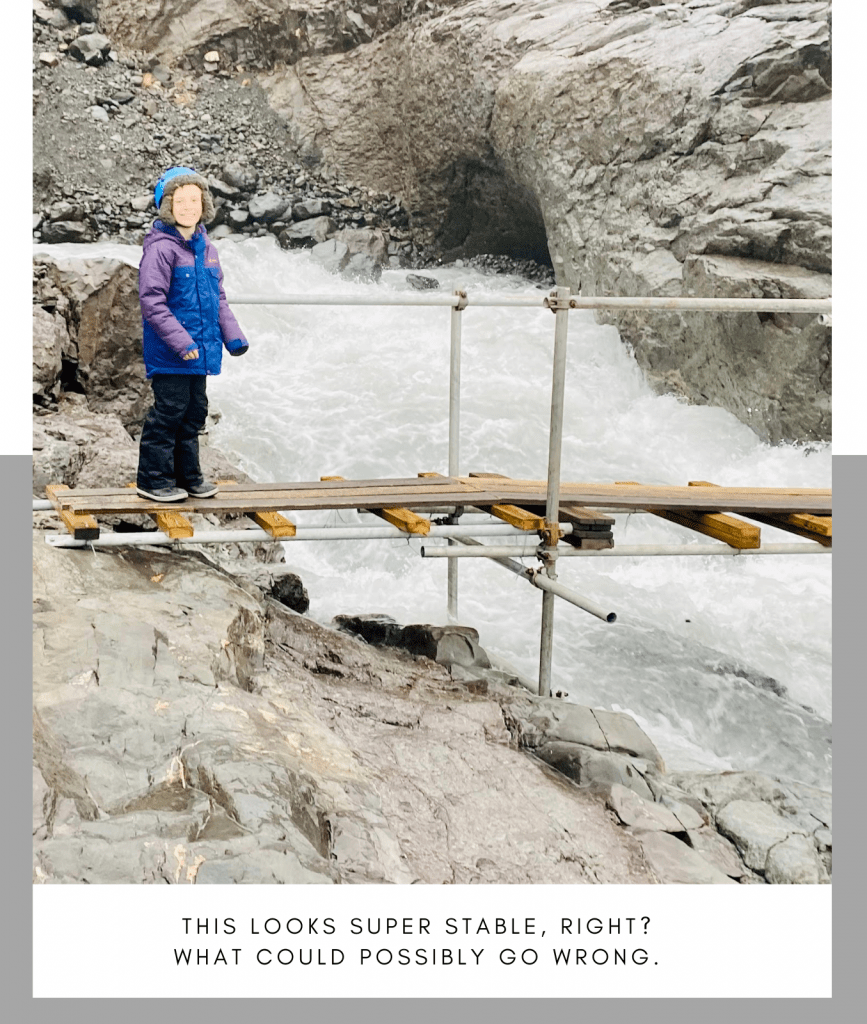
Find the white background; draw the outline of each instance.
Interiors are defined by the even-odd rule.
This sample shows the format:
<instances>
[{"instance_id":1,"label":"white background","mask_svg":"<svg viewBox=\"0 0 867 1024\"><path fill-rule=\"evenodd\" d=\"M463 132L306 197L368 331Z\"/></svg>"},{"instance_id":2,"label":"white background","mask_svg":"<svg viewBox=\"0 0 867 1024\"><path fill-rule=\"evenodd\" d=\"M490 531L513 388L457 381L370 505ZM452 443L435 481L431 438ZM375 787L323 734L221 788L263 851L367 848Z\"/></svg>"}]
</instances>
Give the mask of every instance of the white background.
<instances>
[{"instance_id":1,"label":"white background","mask_svg":"<svg viewBox=\"0 0 867 1024\"><path fill-rule=\"evenodd\" d=\"M301 997L308 996L464 997L529 996L828 997L831 993L830 886L448 886L178 886L38 886L34 888L34 996L166 997L189 996ZM360 950L415 949L464 951L465 965L411 965L359 963ZM313 918L334 918L335 935L265 934L264 921ZM277 950L312 950L341 948L346 958L340 966L306 966L277 964ZM413 934L351 935L350 922L353 917L412 919ZM185 935L183 919L235 919L235 934ZM484 917L492 933L496 916L521 926L525 918L535 918L536 934L476 934L477 921ZM222 947L229 964L176 965L175 948L209 949L212 960ZM601 934L560 934L561 918L600 918L607 928ZM553 966L552 948L587 949L587 965ZM448 917L473 919L470 935L446 935L444 928ZM592 950L607 949L611 958L605 966L590 964ZM513 949L519 958L509 967L498 962L501 949ZM525 948L538 951L538 964L522 965L519 957ZM636 948L648 951L647 963L635 966L628 958ZM275 962L262 966L255 961L259 949L270 949ZM418 917L430 918L430 936L415 933ZM613 963L613 949L627 949L627 965ZM621 918L621 934L606 934L609 919ZM469 949L485 949L477 967ZM632 937L625 919L634 918ZM242 949L235 967L233 948ZM251 935L252 920L261 934Z\"/></svg>"}]
</instances>

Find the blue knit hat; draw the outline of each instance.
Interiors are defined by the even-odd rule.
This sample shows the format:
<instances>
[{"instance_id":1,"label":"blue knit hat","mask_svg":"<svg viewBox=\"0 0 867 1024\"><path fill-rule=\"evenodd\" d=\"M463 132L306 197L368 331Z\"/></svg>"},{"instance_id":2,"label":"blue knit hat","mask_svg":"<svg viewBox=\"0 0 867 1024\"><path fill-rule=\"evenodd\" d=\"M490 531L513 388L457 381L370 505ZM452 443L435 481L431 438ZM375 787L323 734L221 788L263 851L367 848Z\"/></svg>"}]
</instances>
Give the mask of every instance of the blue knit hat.
<instances>
[{"instance_id":1,"label":"blue knit hat","mask_svg":"<svg viewBox=\"0 0 867 1024\"><path fill-rule=\"evenodd\" d=\"M195 184L202 190L203 208L202 220L206 223L213 219L215 212L212 198L206 180L193 169L185 166L174 166L165 171L156 184L154 192L154 199L161 218L165 222L171 225L175 224L172 209L171 197L177 188L187 184Z\"/></svg>"}]
</instances>

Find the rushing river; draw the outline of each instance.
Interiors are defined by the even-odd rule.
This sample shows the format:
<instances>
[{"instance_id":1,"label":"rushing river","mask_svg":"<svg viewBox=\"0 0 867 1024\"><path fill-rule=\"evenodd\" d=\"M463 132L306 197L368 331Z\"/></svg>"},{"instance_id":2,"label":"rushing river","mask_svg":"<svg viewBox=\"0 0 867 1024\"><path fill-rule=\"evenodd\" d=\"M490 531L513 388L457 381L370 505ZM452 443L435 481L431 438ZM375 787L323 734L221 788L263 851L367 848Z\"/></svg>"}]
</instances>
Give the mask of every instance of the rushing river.
<instances>
[{"instance_id":1,"label":"rushing river","mask_svg":"<svg viewBox=\"0 0 867 1024\"><path fill-rule=\"evenodd\" d=\"M831 788L831 557L789 555L735 558L697 557L566 559L558 564L559 581L618 614L609 625L560 600L555 609L554 686L576 702L630 712L654 740L670 768L760 770ZM224 359L224 373L209 382L212 410L221 413L210 440L259 481L314 480L327 473L352 478L402 477L448 469L449 310L443 307L235 306L252 348L243 359ZM596 325L592 312L570 313L562 479L681 484L700 478L722 485L830 487L830 447L769 446L727 412L654 395L613 327ZM554 317L544 309L470 307L463 314L461 472L488 471L534 480L546 477ZM401 622L446 623L446 559L420 559L420 540L287 542L286 561L301 574L310 596L310 615L326 624L337 613L385 612ZM483 647L531 679L537 676L542 594L502 568L479 559L460 562L460 622L477 627ZM306 252L282 252L271 237L219 245L228 293L411 294L404 270L387 270L378 285L346 282L320 269ZM615 544L692 544L710 541L649 514L616 516ZM446 292L462 286L472 294L527 294L536 286L517 277L488 277L466 267L431 270ZM107 244L37 247L56 255L115 256L137 265L138 249ZM375 521L352 512L292 513L298 524ZM765 543L800 539L762 526Z\"/></svg>"}]
</instances>

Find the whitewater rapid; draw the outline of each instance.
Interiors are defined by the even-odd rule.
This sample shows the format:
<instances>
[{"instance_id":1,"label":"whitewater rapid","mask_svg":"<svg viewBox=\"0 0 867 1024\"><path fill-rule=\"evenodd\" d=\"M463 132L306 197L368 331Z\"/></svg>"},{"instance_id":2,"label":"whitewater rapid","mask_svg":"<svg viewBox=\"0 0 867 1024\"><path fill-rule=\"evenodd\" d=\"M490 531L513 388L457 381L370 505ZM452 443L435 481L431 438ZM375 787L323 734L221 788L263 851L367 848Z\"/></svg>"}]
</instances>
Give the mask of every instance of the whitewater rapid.
<instances>
[{"instance_id":1,"label":"whitewater rapid","mask_svg":"<svg viewBox=\"0 0 867 1024\"><path fill-rule=\"evenodd\" d=\"M630 712L658 745L669 769L755 769L831 788L831 556L561 559L559 581L618 614L616 624L606 624L559 600L556 605L552 689L566 692L570 701ZM324 474L356 478L401 477L448 470L449 308L236 305L233 309L252 345L243 359L224 359L222 376L208 381L212 411L218 415L209 440L258 481L315 480ZM701 478L722 485L830 487L831 446L768 446L729 413L717 408L693 406L653 393L614 327L597 325L591 311L570 313L562 479L681 484ZM546 478L554 317L545 309L469 307L462 315L461 472L487 471L536 480ZM286 560L301 575L310 596L310 615L326 624L338 613L384 612L401 622L446 623L446 560L421 560L419 540L286 542ZM537 677L541 594L521 579L479 559L460 562L460 621L478 629L482 646L526 676ZM305 251L283 252L271 237L218 243L228 294L414 294L402 269L387 270L378 285L344 281L325 272ZM616 515L615 544L696 544L709 540L647 514ZM462 286L472 295L527 294L537 286L518 277L486 276L465 266L427 270L446 292ZM137 265L139 250L127 245L38 246L53 255L113 256ZM379 522L351 512L291 513L297 523ZM762 526L763 542L799 539Z\"/></svg>"}]
</instances>

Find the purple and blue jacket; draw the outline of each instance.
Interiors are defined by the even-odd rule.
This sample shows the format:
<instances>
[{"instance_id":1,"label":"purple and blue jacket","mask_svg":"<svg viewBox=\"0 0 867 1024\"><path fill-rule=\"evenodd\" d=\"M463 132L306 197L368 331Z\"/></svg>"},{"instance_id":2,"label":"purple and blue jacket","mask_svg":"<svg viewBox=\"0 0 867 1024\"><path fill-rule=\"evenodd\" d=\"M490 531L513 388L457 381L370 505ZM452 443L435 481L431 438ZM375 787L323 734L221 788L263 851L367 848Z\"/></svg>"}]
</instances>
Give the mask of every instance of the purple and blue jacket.
<instances>
[{"instance_id":1,"label":"purple and blue jacket","mask_svg":"<svg viewBox=\"0 0 867 1024\"><path fill-rule=\"evenodd\" d=\"M175 228L156 220L143 241L143 254L139 268L139 293L143 324L143 351L147 379L156 374L182 374L215 375L220 373L223 344L232 353L244 351L248 343L227 303L222 283L222 273L217 252L203 225L198 225L191 239L187 242ZM199 350L197 359L186 361L181 357L194 349Z\"/></svg>"}]
</instances>

